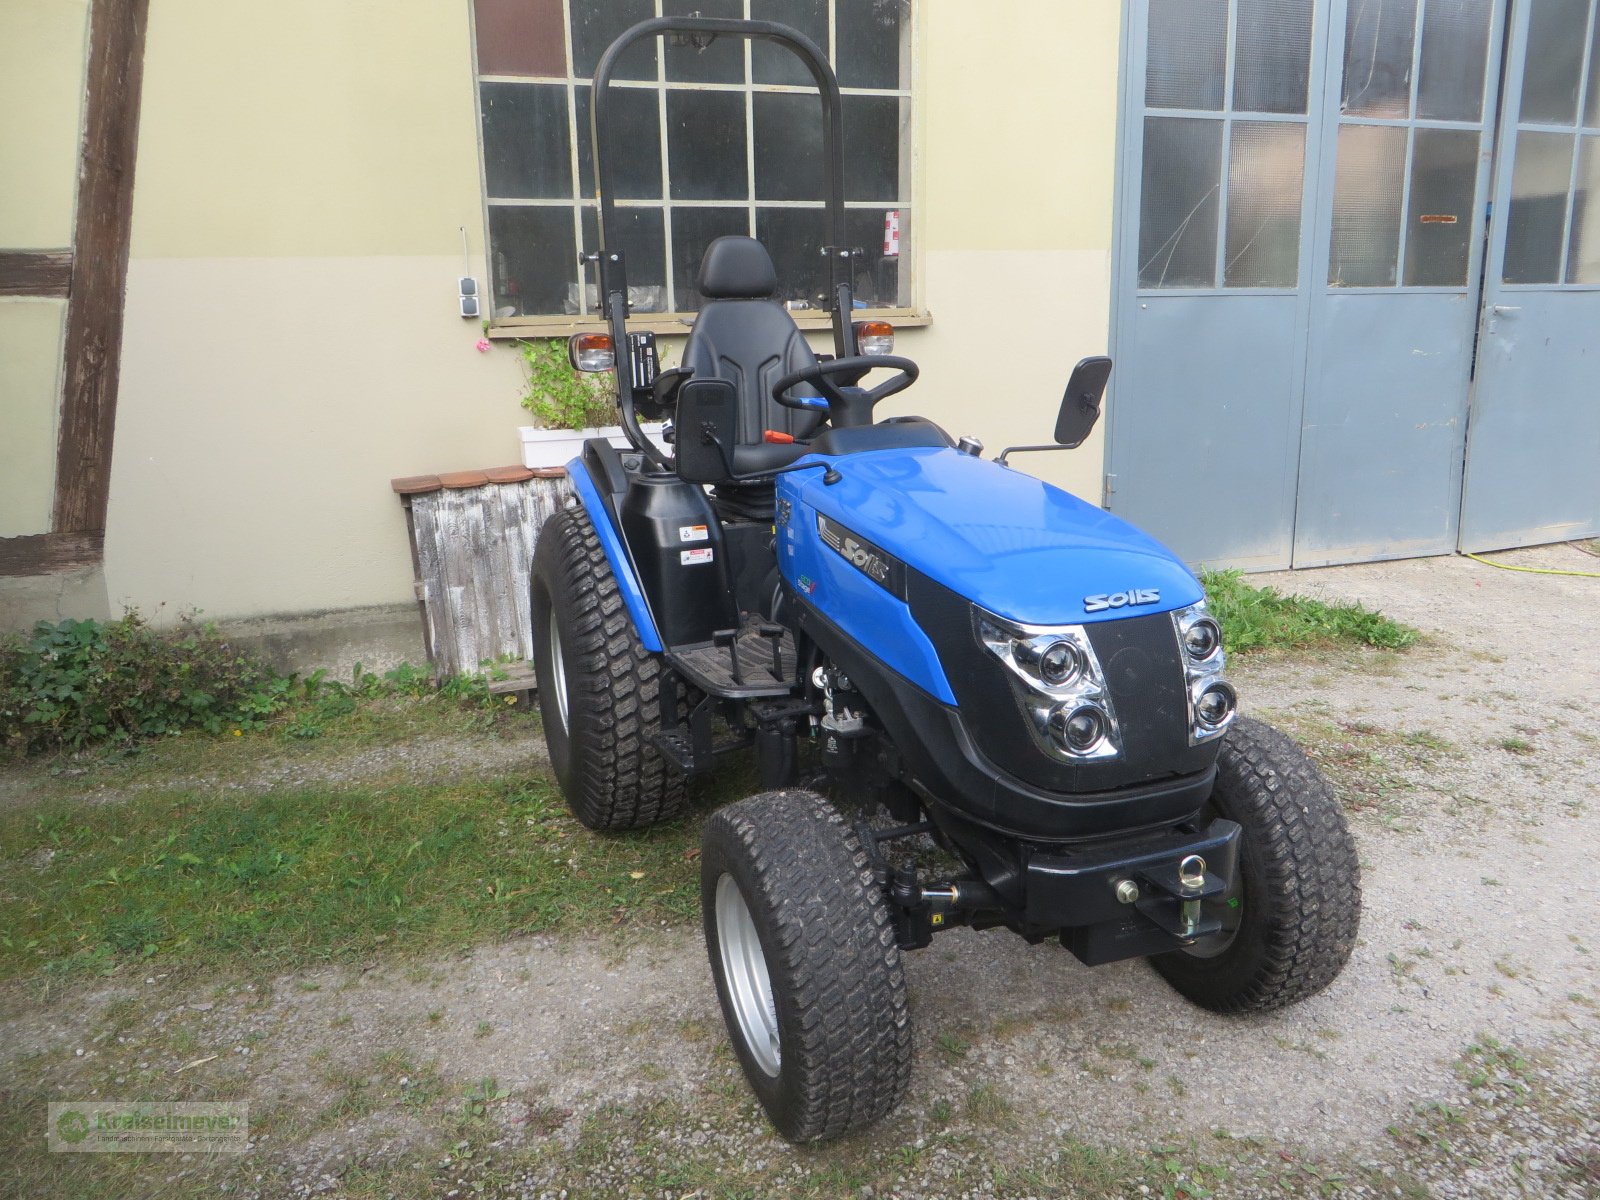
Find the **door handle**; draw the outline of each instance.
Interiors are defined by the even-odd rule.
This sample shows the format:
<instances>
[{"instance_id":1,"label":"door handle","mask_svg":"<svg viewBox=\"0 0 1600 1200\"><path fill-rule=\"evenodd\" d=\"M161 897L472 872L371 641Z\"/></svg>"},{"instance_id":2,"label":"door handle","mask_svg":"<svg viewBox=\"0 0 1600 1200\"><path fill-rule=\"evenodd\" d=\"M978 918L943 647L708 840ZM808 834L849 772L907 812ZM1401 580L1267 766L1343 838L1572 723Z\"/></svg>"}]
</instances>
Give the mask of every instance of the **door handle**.
<instances>
[{"instance_id":1,"label":"door handle","mask_svg":"<svg viewBox=\"0 0 1600 1200\"><path fill-rule=\"evenodd\" d=\"M1521 306L1511 306L1499 304L1495 304L1491 306L1491 311L1496 315L1504 315L1510 313L1521 312Z\"/></svg>"}]
</instances>

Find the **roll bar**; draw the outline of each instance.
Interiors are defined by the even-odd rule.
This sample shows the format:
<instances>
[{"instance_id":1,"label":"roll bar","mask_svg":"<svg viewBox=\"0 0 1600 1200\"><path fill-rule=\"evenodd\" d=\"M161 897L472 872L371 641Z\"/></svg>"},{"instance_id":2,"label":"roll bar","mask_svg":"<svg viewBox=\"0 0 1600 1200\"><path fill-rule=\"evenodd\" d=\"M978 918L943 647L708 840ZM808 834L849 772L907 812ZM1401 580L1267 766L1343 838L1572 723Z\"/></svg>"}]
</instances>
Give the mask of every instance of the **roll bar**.
<instances>
[{"instance_id":1,"label":"roll bar","mask_svg":"<svg viewBox=\"0 0 1600 1200\"><path fill-rule=\"evenodd\" d=\"M639 39L674 34L713 37L723 35L774 42L792 51L807 68L821 92L824 126L825 190L828 243L821 249L829 261L829 301L836 356L845 358L855 353L852 334L853 288L851 279L852 253L846 241L843 173L842 112L838 80L820 49L796 29L774 22L700 17L672 16L643 21L620 34L604 52L594 72L591 111L591 143L599 205L599 248L596 254L580 254L585 264L595 267L604 316L609 326L617 358L615 374L622 425L630 443L656 465L665 467L666 459L640 431L632 399L633 351L625 329L629 309L625 257L609 235L615 224L615 201L611 165L621 153L612 102L611 77L622 54Z\"/></svg>"}]
</instances>

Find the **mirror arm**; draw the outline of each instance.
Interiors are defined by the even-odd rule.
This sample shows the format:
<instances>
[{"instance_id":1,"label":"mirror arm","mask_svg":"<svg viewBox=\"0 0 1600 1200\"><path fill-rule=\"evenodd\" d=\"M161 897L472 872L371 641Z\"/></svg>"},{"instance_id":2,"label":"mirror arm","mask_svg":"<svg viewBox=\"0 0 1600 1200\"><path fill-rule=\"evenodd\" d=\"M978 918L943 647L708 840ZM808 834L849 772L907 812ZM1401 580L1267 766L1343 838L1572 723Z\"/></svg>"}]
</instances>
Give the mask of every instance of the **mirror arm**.
<instances>
[{"instance_id":1,"label":"mirror arm","mask_svg":"<svg viewBox=\"0 0 1600 1200\"><path fill-rule=\"evenodd\" d=\"M1076 448L1056 443L1040 445L1024 445L1009 447L1003 450L995 460L1000 465L1004 466L1008 465L1006 459L1010 454L1022 452L1034 452L1066 450Z\"/></svg>"}]
</instances>

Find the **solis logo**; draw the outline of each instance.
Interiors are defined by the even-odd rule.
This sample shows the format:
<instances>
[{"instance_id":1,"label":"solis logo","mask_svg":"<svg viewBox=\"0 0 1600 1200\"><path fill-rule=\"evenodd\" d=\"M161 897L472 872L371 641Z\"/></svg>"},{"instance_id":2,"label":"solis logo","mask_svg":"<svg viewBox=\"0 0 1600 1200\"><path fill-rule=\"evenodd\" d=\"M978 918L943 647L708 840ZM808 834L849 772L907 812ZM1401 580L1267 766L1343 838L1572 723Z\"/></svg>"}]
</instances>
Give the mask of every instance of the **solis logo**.
<instances>
[{"instance_id":1,"label":"solis logo","mask_svg":"<svg viewBox=\"0 0 1600 1200\"><path fill-rule=\"evenodd\" d=\"M1085 611L1091 613L1129 606L1145 605L1160 602L1159 589L1131 589L1119 593L1090 595L1084 598Z\"/></svg>"}]
</instances>

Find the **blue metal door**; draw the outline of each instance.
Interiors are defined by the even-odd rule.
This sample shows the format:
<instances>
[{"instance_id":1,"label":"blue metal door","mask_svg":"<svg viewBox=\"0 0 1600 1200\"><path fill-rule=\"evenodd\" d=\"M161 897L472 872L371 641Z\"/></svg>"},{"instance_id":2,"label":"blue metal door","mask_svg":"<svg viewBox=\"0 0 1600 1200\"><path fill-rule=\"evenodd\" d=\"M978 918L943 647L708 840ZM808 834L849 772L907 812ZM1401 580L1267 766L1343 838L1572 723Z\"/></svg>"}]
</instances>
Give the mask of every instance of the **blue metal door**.
<instances>
[{"instance_id":1,"label":"blue metal door","mask_svg":"<svg viewBox=\"0 0 1600 1200\"><path fill-rule=\"evenodd\" d=\"M1319 193L1316 272L1307 355L1293 557L1295 567L1449 553L1456 547L1473 339L1476 326L1491 145L1494 83L1498 78L1499 20L1493 0L1345 0L1329 10L1334 30L1322 112L1326 121Z\"/></svg>"},{"instance_id":2,"label":"blue metal door","mask_svg":"<svg viewBox=\"0 0 1600 1200\"><path fill-rule=\"evenodd\" d=\"M1118 372L1111 406L1107 507L1161 535L1190 561L1264 569L1451 552L1459 540L1468 416L1487 233L1494 267L1497 226L1485 226L1507 0L1130 0L1114 322ZM1539 5L1579 4L1587 15L1596 0L1538 0ZM1576 183L1562 197L1574 213L1582 196Z\"/></svg>"},{"instance_id":3,"label":"blue metal door","mask_svg":"<svg viewBox=\"0 0 1600 1200\"><path fill-rule=\"evenodd\" d=\"M1489 258L1470 422L1460 545L1471 551L1600 535L1600 17L1595 0L1538 0L1517 5L1513 15L1502 116Z\"/></svg>"},{"instance_id":4,"label":"blue metal door","mask_svg":"<svg viewBox=\"0 0 1600 1200\"><path fill-rule=\"evenodd\" d=\"M1108 414L1107 508L1155 533L1190 561L1268 569L1290 565L1299 457L1315 189L1323 123L1312 119L1312 106L1323 94L1328 24L1323 7L1304 0L1128 0L1114 307L1114 352L1117 362Z\"/></svg>"}]
</instances>

